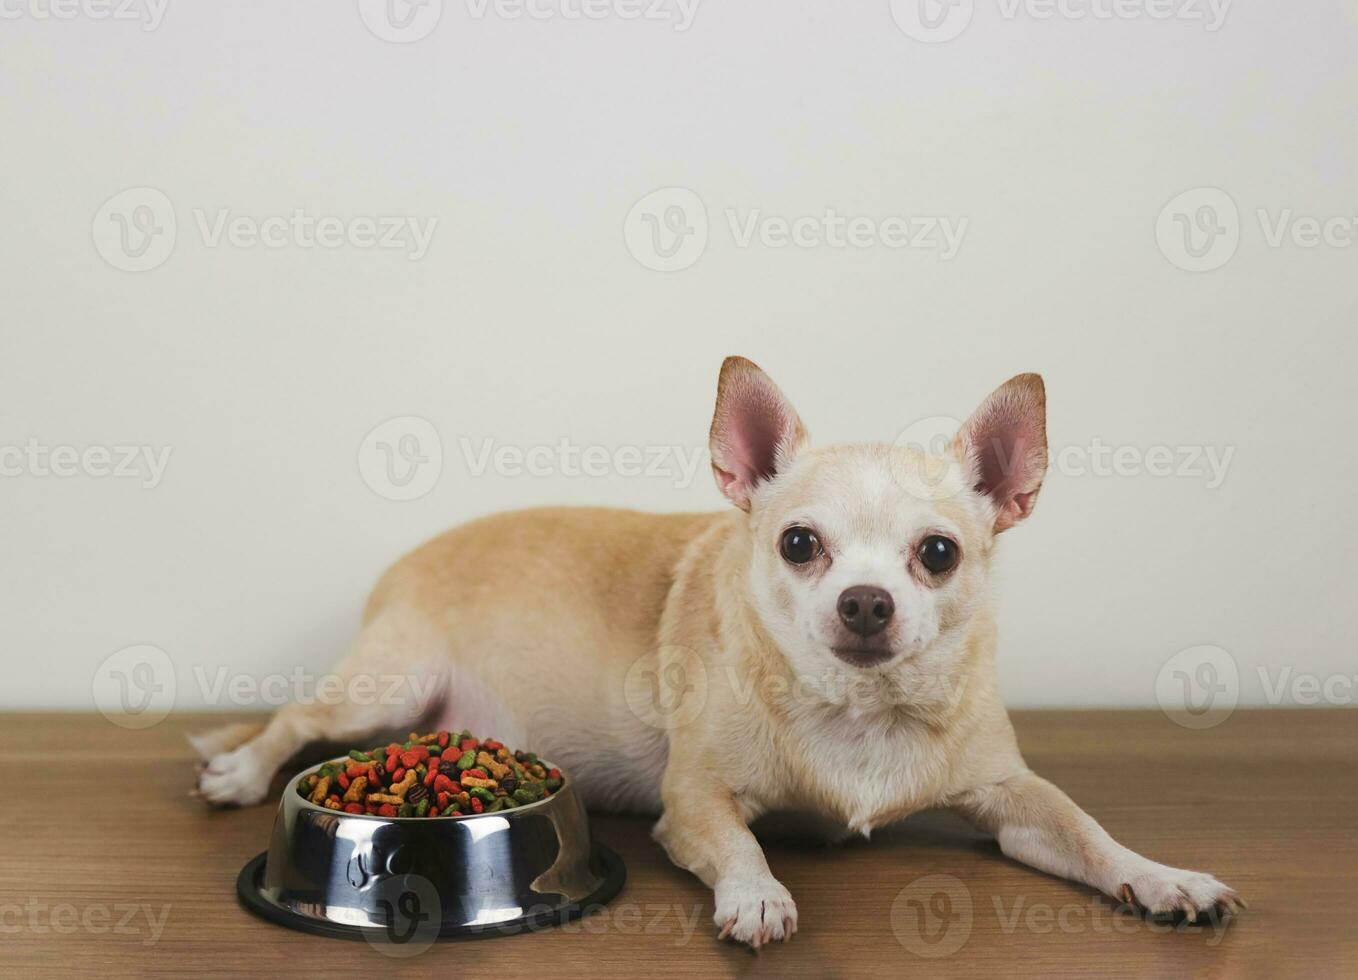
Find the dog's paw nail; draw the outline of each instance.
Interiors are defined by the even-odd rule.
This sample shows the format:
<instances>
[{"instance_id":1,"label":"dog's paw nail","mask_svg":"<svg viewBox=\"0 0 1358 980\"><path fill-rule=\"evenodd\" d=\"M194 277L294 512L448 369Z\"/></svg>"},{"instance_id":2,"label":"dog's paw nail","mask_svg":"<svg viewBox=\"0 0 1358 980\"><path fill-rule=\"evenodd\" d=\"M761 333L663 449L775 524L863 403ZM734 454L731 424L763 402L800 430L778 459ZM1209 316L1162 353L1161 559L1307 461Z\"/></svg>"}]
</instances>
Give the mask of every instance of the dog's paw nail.
<instances>
[{"instance_id":1,"label":"dog's paw nail","mask_svg":"<svg viewBox=\"0 0 1358 980\"><path fill-rule=\"evenodd\" d=\"M785 941L795 931L797 919L795 905L786 889L769 875L759 879L734 881L726 880L718 882L715 894L716 908L714 920L720 927L719 938L739 941L757 949L776 940Z\"/></svg>"},{"instance_id":2,"label":"dog's paw nail","mask_svg":"<svg viewBox=\"0 0 1358 980\"><path fill-rule=\"evenodd\" d=\"M1217 922L1223 912L1229 912L1236 897L1233 891L1210 875L1150 864L1122 885L1121 893L1124 900L1135 903L1152 916L1182 916L1187 923L1194 924L1205 918Z\"/></svg>"}]
</instances>

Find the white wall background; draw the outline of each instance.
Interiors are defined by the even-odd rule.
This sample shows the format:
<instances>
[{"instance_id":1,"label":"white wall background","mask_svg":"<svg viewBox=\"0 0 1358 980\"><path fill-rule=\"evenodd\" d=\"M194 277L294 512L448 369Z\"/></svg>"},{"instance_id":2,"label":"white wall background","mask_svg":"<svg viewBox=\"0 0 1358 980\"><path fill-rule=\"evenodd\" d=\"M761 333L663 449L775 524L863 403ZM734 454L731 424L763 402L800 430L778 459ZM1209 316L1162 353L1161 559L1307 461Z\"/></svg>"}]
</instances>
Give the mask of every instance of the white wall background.
<instances>
[{"instance_id":1,"label":"white wall background","mask_svg":"<svg viewBox=\"0 0 1358 980\"><path fill-rule=\"evenodd\" d=\"M668 510L721 507L702 460L697 477L526 475L467 462L484 446L704 447L719 360L734 351L756 359L785 387L817 440L889 439L923 416L964 416L991 387L1022 369L1047 377L1052 448L1191 446L1234 453L1219 487L1204 468L1177 476L1052 474L1033 520L1005 540L1001 673L1012 705L1154 705L1159 667L1187 646L1217 644L1238 664L1242 703L1268 703L1278 679L1354 677L1355 394L1358 178L1358 8L1349 0L1231 4L1217 30L1205 0L1125 0L1110 19L1111 0L1068 0L1068 14L992 0L950 7L966 28L942 44L909 37L886 2L702 1L692 21L627 19L628 0L599 20L569 17L581 0L538 0L545 18L508 18L474 0L445 0L429 35L408 44L379 39L353 1L201 3L118 0L135 20L48 16L47 0L7 0L0 26L0 277L0 463L0 650L6 666L0 706L88 708L100 662L130 643L160 646L176 665L179 707L206 703L192 668L260 676L297 666L324 672L346 648L367 589L388 562L437 531L487 511L547 503L593 503ZM828 207L879 223L898 214L968 221L955 256L924 248L739 245L727 218L821 216ZM427 254L359 247L248 246L209 238L221 210L258 222L271 215L438 219ZM623 222L639 198L670 185L693 190L710 220L705 252L683 271L652 272L628 251ZM429 421L442 441L442 470L430 493L414 501L387 500L364 481L359 446L379 422L408 415ZM1218 269L1189 273L1186 252L1157 245L1157 217L1176 194L1219 187L1239 210L1218 214L1237 250ZM153 240L148 271L123 271L107 200L138 186L165 194L177 232ZM98 455L64 478L29 460L28 448L144 446L172 451L161 481L98 475ZM1305 222L1271 245L1256 210L1272 221L1338 218L1311 248Z\"/></svg>"}]
</instances>

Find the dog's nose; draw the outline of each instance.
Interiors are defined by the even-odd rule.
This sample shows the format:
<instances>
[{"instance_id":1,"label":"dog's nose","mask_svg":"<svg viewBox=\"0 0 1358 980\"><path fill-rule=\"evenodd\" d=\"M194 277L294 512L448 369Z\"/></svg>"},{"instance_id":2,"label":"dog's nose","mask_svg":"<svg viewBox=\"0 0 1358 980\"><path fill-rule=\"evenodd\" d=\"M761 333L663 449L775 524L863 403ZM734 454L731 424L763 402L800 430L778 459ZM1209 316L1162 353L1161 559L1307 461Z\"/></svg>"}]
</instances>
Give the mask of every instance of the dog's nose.
<instances>
[{"instance_id":1,"label":"dog's nose","mask_svg":"<svg viewBox=\"0 0 1358 980\"><path fill-rule=\"evenodd\" d=\"M889 592L876 586L857 585L844 590L839 597L837 607L840 618L848 629L862 637L869 637L883 630L890 620L894 612L894 603Z\"/></svg>"}]
</instances>

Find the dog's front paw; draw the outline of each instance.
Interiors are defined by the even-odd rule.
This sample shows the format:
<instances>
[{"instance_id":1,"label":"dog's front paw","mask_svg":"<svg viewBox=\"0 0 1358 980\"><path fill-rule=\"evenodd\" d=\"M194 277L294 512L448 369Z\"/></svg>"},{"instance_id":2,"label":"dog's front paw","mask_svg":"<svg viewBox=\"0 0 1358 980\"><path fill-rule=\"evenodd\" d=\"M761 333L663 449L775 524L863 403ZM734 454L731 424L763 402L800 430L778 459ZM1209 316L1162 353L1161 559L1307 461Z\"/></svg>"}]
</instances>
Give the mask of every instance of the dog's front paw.
<instances>
[{"instance_id":1,"label":"dog's front paw","mask_svg":"<svg viewBox=\"0 0 1358 980\"><path fill-rule=\"evenodd\" d=\"M1120 886L1120 897L1130 904L1137 905L1153 915L1181 915L1190 922L1196 922L1200 915L1218 919L1222 914L1245 908L1245 902L1233 890L1210 875L1149 863L1145 866L1123 875L1124 879Z\"/></svg>"},{"instance_id":2,"label":"dog's front paw","mask_svg":"<svg viewBox=\"0 0 1358 980\"><path fill-rule=\"evenodd\" d=\"M786 941L797 929L797 909L788 890L772 876L767 874L759 878L751 879L723 878L716 884L714 921L720 931L719 938L728 938L747 943L756 949L773 940Z\"/></svg>"},{"instance_id":3,"label":"dog's front paw","mask_svg":"<svg viewBox=\"0 0 1358 980\"><path fill-rule=\"evenodd\" d=\"M198 794L209 803L218 806L246 806L260 803L268 793L272 773L258 761L248 746L214 756L199 775Z\"/></svg>"}]
</instances>

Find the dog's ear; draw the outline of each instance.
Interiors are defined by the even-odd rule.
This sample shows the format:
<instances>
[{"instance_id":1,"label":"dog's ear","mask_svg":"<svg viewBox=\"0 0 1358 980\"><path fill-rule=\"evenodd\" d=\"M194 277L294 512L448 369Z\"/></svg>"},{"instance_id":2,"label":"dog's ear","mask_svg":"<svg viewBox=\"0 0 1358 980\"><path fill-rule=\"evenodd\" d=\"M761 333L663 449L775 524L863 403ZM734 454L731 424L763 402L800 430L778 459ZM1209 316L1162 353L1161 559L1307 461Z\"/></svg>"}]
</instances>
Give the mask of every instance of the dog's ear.
<instances>
[{"instance_id":1,"label":"dog's ear","mask_svg":"<svg viewBox=\"0 0 1358 980\"><path fill-rule=\"evenodd\" d=\"M1033 509L1047 469L1047 444L1045 426L1045 386L1039 374L1027 373L1011 378L992 393L962 426L953 443L953 450L967 468L974 488L990 499L995 509L994 529L997 534L1026 518Z\"/></svg>"},{"instance_id":2,"label":"dog's ear","mask_svg":"<svg viewBox=\"0 0 1358 980\"><path fill-rule=\"evenodd\" d=\"M719 377L716 407L710 431L710 451L714 475L719 488L737 506L747 511L751 508L751 497L758 484L771 478L783 468L806 440L806 433L794 409L772 380L754 363L742 357L732 356L724 360Z\"/></svg>"}]
</instances>

